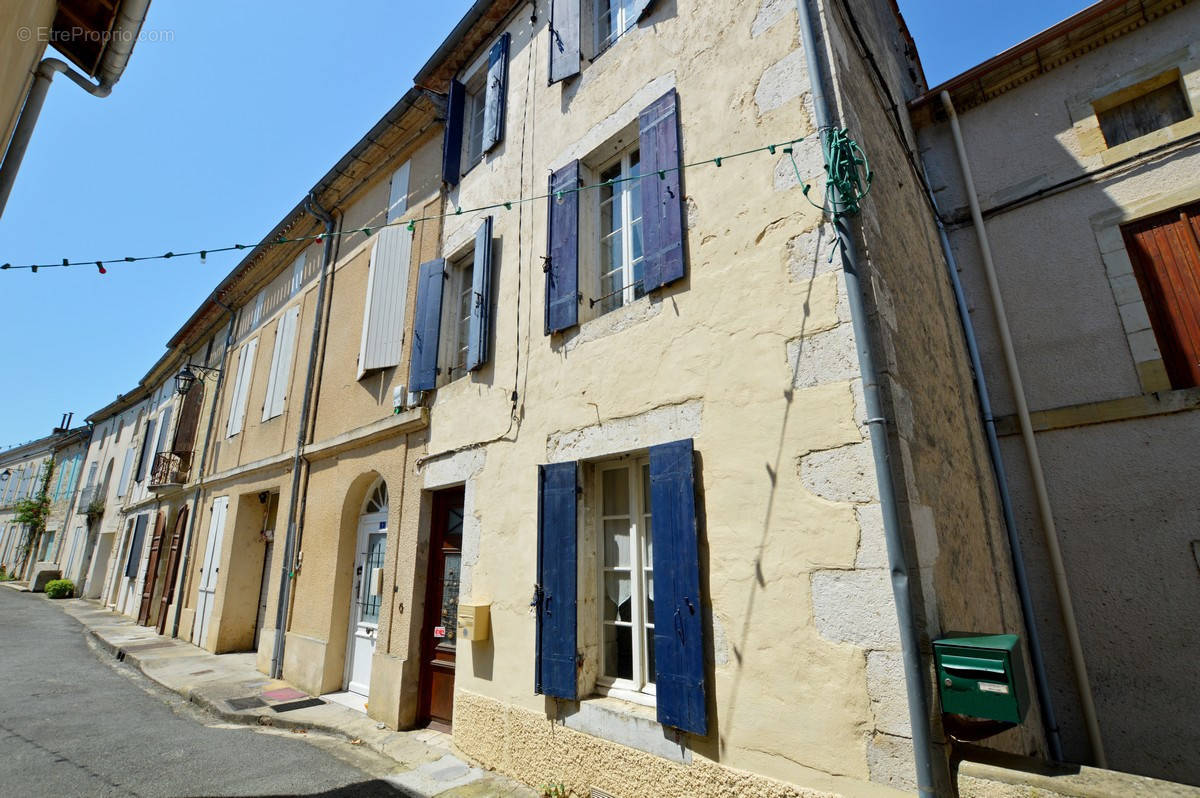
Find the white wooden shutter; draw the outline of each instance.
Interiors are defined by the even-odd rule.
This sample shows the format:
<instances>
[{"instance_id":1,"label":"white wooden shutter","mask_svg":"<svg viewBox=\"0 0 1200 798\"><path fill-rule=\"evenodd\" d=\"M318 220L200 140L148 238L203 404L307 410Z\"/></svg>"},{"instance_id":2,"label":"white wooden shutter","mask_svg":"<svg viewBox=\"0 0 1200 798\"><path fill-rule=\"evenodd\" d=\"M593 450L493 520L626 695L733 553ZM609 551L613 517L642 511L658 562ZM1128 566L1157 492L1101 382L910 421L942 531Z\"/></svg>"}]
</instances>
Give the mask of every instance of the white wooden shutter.
<instances>
[{"instance_id":1,"label":"white wooden shutter","mask_svg":"<svg viewBox=\"0 0 1200 798\"><path fill-rule=\"evenodd\" d=\"M405 161L393 174L391 180L390 193L386 219L390 223L400 218L407 210L407 203L409 183L410 167L411 161Z\"/></svg>"},{"instance_id":2,"label":"white wooden shutter","mask_svg":"<svg viewBox=\"0 0 1200 798\"><path fill-rule=\"evenodd\" d=\"M371 370L399 365L401 357L412 243L412 234L403 226L386 227L380 231L371 255L359 360L358 379Z\"/></svg>"},{"instance_id":3,"label":"white wooden shutter","mask_svg":"<svg viewBox=\"0 0 1200 798\"><path fill-rule=\"evenodd\" d=\"M297 305L290 308L283 314L278 322L271 367L263 410L262 420L265 421L281 414L283 410L290 380L291 368L294 352L297 324L300 307Z\"/></svg>"},{"instance_id":4,"label":"white wooden shutter","mask_svg":"<svg viewBox=\"0 0 1200 798\"><path fill-rule=\"evenodd\" d=\"M134 461L135 455L135 447L131 444L127 449L117 489L117 498L123 497L127 491Z\"/></svg>"},{"instance_id":5,"label":"white wooden shutter","mask_svg":"<svg viewBox=\"0 0 1200 798\"><path fill-rule=\"evenodd\" d=\"M227 438L242 432L249 391L254 358L257 345L257 337L244 344L241 348L238 369L234 385L227 427Z\"/></svg>"}]
</instances>

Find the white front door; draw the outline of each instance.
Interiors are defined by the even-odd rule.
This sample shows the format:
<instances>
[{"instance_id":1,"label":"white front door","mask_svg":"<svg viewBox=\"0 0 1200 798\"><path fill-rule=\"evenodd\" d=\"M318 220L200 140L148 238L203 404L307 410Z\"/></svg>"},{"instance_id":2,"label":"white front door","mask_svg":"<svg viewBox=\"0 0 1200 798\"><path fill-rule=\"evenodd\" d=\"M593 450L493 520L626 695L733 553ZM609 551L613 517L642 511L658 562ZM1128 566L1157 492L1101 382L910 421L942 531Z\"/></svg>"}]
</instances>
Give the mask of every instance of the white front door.
<instances>
[{"instance_id":1,"label":"white front door","mask_svg":"<svg viewBox=\"0 0 1200 798\"><path fill-rule=\"evenodd\" d=\"M219 571L221 545L229 498L221 497L214 500L202 569L199 576L198 592L195 622L193 630L192 643L204 647L212 612Z\"/></svg>"},{"instance_id":2,"label":"white front door","mask_svg":"<svg viewBox=\"0 0 1200 798\"><path fill-rule=\"evenodd\" d=\"M369 694L372 659L375 648L382 594L382 579L387 533L387 516L384 512L365 514L360 519L355 560L355 573L351 612L351 629L346 672L347 690L365 696Z\"/></svg>"}]
</instances>

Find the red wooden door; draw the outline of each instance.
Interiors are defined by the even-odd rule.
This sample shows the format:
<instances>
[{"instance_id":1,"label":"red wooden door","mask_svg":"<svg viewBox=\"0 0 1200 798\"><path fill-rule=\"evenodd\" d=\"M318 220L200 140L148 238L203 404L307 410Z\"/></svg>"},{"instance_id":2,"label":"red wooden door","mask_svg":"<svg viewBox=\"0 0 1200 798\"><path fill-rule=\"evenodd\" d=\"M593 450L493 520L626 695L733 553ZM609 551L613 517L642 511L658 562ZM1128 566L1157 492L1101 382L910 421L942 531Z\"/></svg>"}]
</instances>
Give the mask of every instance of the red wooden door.
<instances>
[{"instance_id":1,"label":"red wooden door","mask_svg":"<svg viewBox=\"0 0 1200 798\"><path fill-rule=\"evenodd\" d=\"M166 511L160 511L157 516L151 546L141 599L138 620L138 625L147 625L152 602L153 591L155 586L165 524Z\"/></svg>"},{"instance_id":2,"label":"red wooden door","mask_svg":"<svg viewBox=\"0 0 1200 798\"><path fill-rule=\"evenodd\" d=\"M157 630L159 634L165 634L166 623L169 605L173 599L173 594L178 567L183 538L186 528L189 511L186 505L179 512L172 536L168 556L167 565L164 577L166 581L163 588L160 604Z\"/></svg>"},{"instance_id":3,"label":"red wooden door","mask_svg":"<svg viewBox=\"0 0 1200 798\"><path fill-rule=\"evenodd\" d=\"M1177 389L1200 385L1200 202L1137 221L1122 228L1126 244L1171 385Z\"/></svg>"},{"instance_id":4,"label":"red wooden door","mask_svg":"<svg viewBox=\"0 0 1200 798\"><path fill-rule=\"evenodd\" d=\"M452 724L456 649L457 617L460 577L464 492L462 487L434 493L430 543L430 552L421 650L420 697L420 719L433 726L448 729Z\"/></svg>"}]
</instances>

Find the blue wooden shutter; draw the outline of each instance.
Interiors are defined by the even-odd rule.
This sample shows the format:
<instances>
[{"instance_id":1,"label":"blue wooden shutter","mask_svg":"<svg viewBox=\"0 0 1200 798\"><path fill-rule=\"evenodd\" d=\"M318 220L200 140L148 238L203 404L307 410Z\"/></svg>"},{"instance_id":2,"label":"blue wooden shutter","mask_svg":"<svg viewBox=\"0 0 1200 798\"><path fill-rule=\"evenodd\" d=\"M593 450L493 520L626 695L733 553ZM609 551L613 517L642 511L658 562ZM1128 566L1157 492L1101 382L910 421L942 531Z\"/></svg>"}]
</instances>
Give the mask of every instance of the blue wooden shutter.
<instances>
[{"instance_id":1,"label":"blue wooden shutter","mask_svg":"<svg viewBox=\"0 0 1200 798\"><path fill-rule=\"evenodd\" d=\"M578 189L580 176L580 162L575 160L551 175L548 220L548 255L546 289L545 333L548 334L570 328L578 323L579 206Z\"/></svg>"},{"instance_id":2,"label":"blue wooden shutter","mask_svg":"<svg viewBox=\"0 0 1200 798\"><path fill-rule=\"evenodd\" d=\"M673 87L669 92L648 106L639 116L640 169L643 174L660 173L660 177L648 177L640 181L643 215L642 228L644 257L643 288L648 292L679 279L685 275L683 244L683 200L680 175L681 158L676 93Z\"/></svg>"},{"instance_id":3,"label":"blue wooden shutter","mask_svg":"<svg viewBox=\"0 0 1200 798\"><path fill-rule=\"evenodd\" d=\"M477 232L473 262L471 310L468 334L466 367L468 371L477 370L489 360L489 333L491 309L491 292L493 217L488 215Z\"/></svg>"},{"instance_id":4,"label":"blue wooden shutter","mask_svg":"<svg viewBox=\"0 0 1200 798\"><path fill-rule=\"evenodd\" d=\"M436 387L438 353L442 310L443 285L445 277L445 259L437 259L420 265L419 280L414 319L413 341L411 352L409 386L409 391L427 391Z\"/></svg>"},{"instance_id":5,"label":"blue wooden shutter","mask_svg":"<svg viewBox=\"0 0 1200 798\"><path fill-rule=\"evenodd\" d=\"M579 73L581 61L580 44L580 0L552 0L549 30L550 51L549 80L551 84Z\"/></svg>"},{"instance_id":6,"label":"blue wooden shutter","mask_svg":"<svg viewBox=\"0 0 1200 798\"><path fill-rule=\"evenodd\" d=\"M442 178L447 185L454 186L460 181L462 146L464 127L465 85L456 80L452 80L450 85L447 106L447 115L444 132Z\"/></svg>"},{"instance_id":7,"label":"blue wooden shutter","mask_svg":"<svg viewBox=\"0 0 1200 798\"><path fill-rule=\"evenodd\" d=\"M574 700L576 696L577 573L576 550L577 528L576 514L577 490L576 464L572 462L539 466L538 525L536 616L535 692L549 696Z\"/></svg>"},{"instance_id":8,"label":"blue wooden shutter","mask_svg":"<svg viewBox=\"0 0 1200 798\"><path fill-rule=\"evenodd\" d=\"M124 572L125 576L131 578L136 578L139 566L139 561L145 535L149 515L143 514L138 516L136 522L128 560Z\"/></svg>"},{"instance_id":9,"label":"blue wooden shutter","mask_svg":"<svg viewBox=\"0 0 1200 798\"><path fill-rule=\"evenodd\" d=\"M484 123L482 145L483 152L489 152L504 136L509 46L511 37L509 33L504 33L492 47L489 54L489 64L486 79Z\"/></svg>"},{"instance_id":10,"label":"blue wooden shutter","mask_svg":"<svg viewBox=\"0 0 1200 798\"><path fill-rule=\"evenodd\" d=\"M660 723L701 735L707 734L703 617L701 609L697 522L696 517L693 447L691 438L651 447L649 453L655 595L655 651L657 714Z\"/></svg>"}]
</instances>

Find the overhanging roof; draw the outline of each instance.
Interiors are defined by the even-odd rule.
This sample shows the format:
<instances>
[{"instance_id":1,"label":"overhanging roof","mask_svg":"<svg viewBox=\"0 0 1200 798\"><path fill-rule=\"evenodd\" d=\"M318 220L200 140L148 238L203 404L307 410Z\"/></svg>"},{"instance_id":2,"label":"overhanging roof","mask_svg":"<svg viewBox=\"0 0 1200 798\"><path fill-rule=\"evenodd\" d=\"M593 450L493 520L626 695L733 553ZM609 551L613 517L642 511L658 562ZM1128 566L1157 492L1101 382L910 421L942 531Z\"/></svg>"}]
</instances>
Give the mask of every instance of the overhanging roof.
<instances>
[{"instance_id":1,"label":"overhanging roof","mask_svg":"<svg viewBox=\"0 0 1200 798\"><path fill-rule=\"evenodd\" d=\"M1147 23L1187 4L1188 0L1101 0L1078 13L929 90L909 103L909 109L917 126L945 117L938 98L942 90L949 93L957 111L961 112L982 104L1143 26Z\"/></svg>"}]
</instances>

